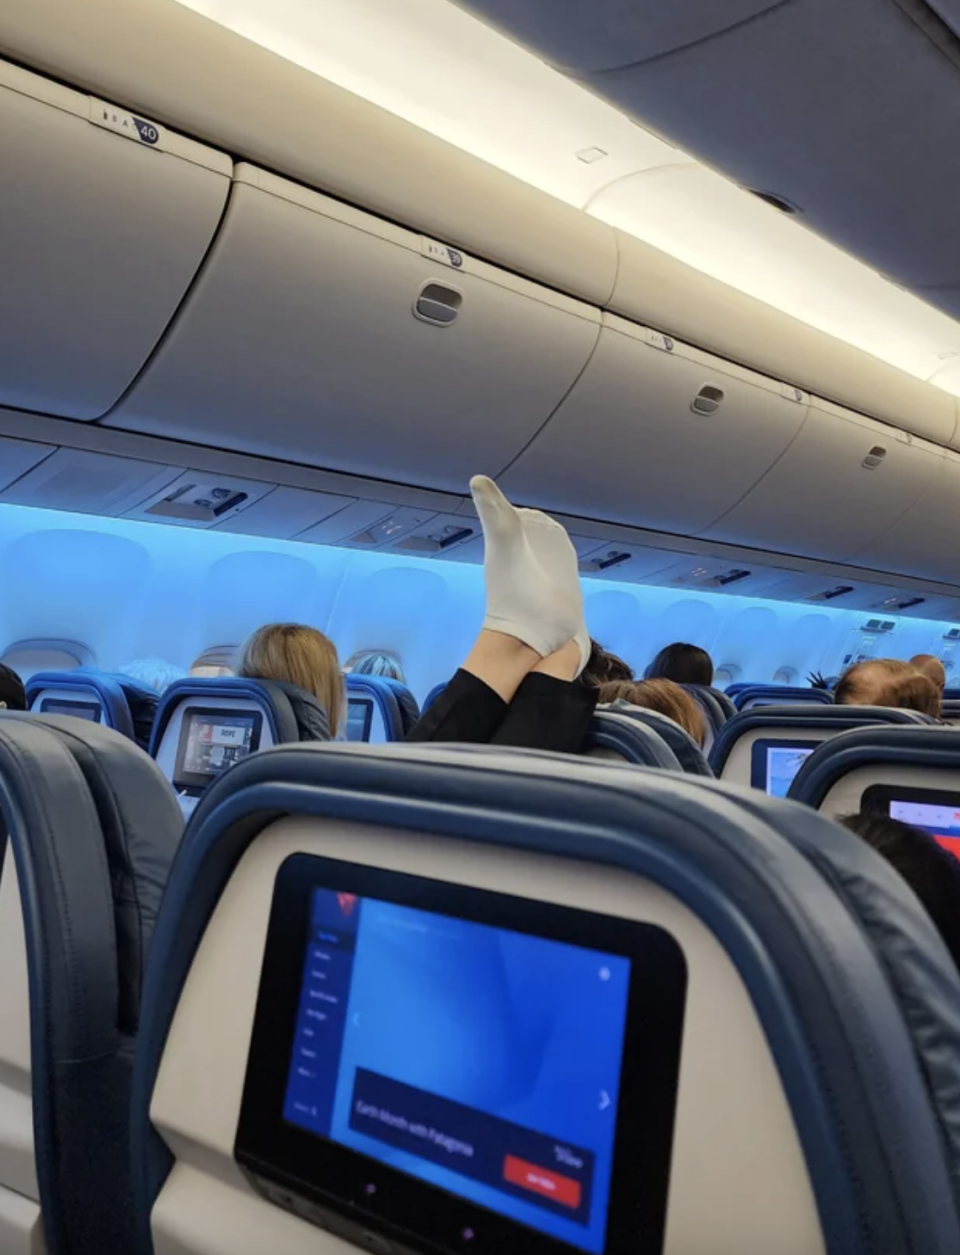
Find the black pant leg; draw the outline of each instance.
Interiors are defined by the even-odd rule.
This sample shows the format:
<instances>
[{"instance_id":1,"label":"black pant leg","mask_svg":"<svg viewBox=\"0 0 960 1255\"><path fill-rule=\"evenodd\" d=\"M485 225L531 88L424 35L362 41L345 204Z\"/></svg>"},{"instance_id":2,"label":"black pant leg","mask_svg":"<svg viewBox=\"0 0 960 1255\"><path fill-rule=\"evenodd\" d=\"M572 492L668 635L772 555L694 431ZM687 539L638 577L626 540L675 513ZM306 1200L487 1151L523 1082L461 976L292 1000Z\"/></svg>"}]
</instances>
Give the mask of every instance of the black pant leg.
<instances>
[{"instance_id":1,"label":"black pant leg","mask_svg":"<svg viewBox=\"0 0 960 1255\"><path fill-rule=\"evenodd\" d=\"M568 682L538 673L531 673L524 679L491 740L492 744L571 753L578 753L587 732L597 704L598 690L579 681Z\"/></svg>"},{"instance_id":2,"label":"black pant leg","mask_svg":"<svg viewBox=\"0 0 960 1255\"><path fill-rule=\"evenodd\" d=\"M491 688L477 677L461 668L405 738L409 742L450 742L487 744L493 738L509 709L507 703Z\"/></svg>"}]
</instances>

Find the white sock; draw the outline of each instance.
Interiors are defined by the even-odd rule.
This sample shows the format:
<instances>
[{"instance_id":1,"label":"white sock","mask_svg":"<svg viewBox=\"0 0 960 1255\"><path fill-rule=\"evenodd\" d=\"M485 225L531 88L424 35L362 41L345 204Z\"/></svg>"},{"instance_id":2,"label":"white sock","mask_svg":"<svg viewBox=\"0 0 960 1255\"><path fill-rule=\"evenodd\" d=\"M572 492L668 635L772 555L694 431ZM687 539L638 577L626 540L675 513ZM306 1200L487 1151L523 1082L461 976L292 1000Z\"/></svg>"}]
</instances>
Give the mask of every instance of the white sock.
<instances>
[{"instance_id":1,"label":"white sock","mask_svg":"<svg viewBox=\"0 0 960 1255\"><path fill-rule=\"evenodd\" d=\"M539 511L516 509L491 479L480 475L471 480L471 491L483 527L485 546L486 614L484 627L519 639L544 657L576 639L581 651L581 671L589 657L590 647L584 619L577 554L563 526Z\"/></svg>"}]
</instances>

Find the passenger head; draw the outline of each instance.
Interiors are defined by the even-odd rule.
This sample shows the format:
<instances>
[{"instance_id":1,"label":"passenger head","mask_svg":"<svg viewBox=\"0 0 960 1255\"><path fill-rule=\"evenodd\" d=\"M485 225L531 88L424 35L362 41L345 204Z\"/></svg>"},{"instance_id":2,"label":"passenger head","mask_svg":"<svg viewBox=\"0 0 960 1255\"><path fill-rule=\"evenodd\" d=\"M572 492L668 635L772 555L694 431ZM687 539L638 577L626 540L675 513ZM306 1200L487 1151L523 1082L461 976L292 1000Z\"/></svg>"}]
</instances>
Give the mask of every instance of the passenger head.
<instances>
[{"instance_id":1,"label":"passenger head","mask_svg":"<svg viewBox=\"0 0 960 1255\"><path fill-rule=\"evenodd\" d=\"M946 686L946 670L941 660L931 654L919 654L910 659L910 664L918 670L932 682L941 694Z\"/></svg>"},{"instance_id":2,"label":"passenger head","mask_svg":"<svg viewBox=\"0 0 960 1255\"><path fill-rule=\"evenodd\" d=\"M633 682L634 676L632 668L620 658L602 647L599 643L591 639L591 649L590 656L581 678L585 684L596 687L612 682Z\"/></svg>"},{"instance_id":3,"label":"passenger head","mask_svg":"<svg viewBox=\"0 0 960 1255\"><path fill-rule=\"evenodd\" d=\"M132 661L119 669L120 673L162 694L166 688L176 680L186 677L188 673L185 669L158 658L147 658Z\"/></svg>"},{"instance_id":4,"label":"passenger head","mask_svg":"<svg viewBox=\"0 0 960 1255\"><path fill-rule=\"evenodd\" d=\"M399 660L396 656L385 652L365 652L352 657L344 667L345 672L354 674L383 677L405 683L405 676Z\"/></svg>"},{"instance_id":5,"label":"passenger head","mask_svg":"<svg viewBox=\"0 0 960 1255\"><path fill-rule=\"evenodd\" d=\"M841 822L889 862L907 882L927 912L940 934L956 965L960 970L960 862L940 846L929 834L881 814L863 812L846 818Z\"/></svg>"},{"instance_id":6,"label":"passenger head","mask_svg":"<svg viewBox=\"0 0 960 1255\"><path fill-rule=\"evenodd\" d=\"M701 648L688 643L674 643L663 648L648 667L645 673L645 679L662 679L671 680L679 684L693 684L711 686L713 682L714 668L709 654Z\"/></svg>"},{"instance_id":7,"label":"passenger head","mask_svg":"<svg viewBox=\"0 0 960 1255\"><path fill-rule=\"evenodd\" d=\"M335 646L323 633L309 626L284 623L266 625L253 633L239 650L237 672L239 676L269 680L292 684L313 695L326 713L331 733L336 736L344 722L346 702L343 679Z\"/></svg>"},{"instance_id":8,"label":"passenger head","mask_svg":"<svg viewBox=\"0 0 960 1255\"><path fill-rule=\"evenodd\" d=\"M706 720L698 702L678 684L664 678L637 682L612 681L601 685L599 697L601 703L609 703L621 700L632 705L652 710L670 718L685 730L702 749L705 744L707 733Z\"/></svg>"},{"instance_id":9,"label":"passenger head","mask_svg":"<svg viewBox=\"0 0 960 1255\"><path fill-rule=\"evenodd\" d=\"M7 709L19 711L26 711L27 705L25 687L19 675L12 668L0 663L0 709Z\"/></svg>"},{"instance_id":10,"label":"passenger head","mask_svg":"<svg viewBox=\"0 0 960 1255\"><path fill-rule=\"evenodd\" d=\"M837 704L867 705L887 706L896 704L893 684L896 679L916 673L914 668L908 663L895 659L871 659L854 664L841 677L835 689L835 700Z\"/></svg>"},{"instance_id":11,"label":"passenger head","mask_svg":"<svg viewBox=\"0 0 960 1255\"><path fill-rule=\"evenodd\" d=\"M937 720L941 714L941 692L927 676L916 671L911 674L896 676L892 681L890 699L886 704L902 709L909 709L926 714Z\"/></svg>"}]
</instances>

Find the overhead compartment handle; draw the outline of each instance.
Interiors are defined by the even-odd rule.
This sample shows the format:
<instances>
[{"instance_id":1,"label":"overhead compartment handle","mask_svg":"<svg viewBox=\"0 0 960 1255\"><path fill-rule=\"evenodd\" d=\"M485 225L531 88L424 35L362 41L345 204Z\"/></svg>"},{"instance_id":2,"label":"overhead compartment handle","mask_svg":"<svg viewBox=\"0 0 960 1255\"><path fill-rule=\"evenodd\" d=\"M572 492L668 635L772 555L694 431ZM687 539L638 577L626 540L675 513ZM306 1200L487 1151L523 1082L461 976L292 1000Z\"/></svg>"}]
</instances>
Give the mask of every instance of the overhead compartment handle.
<instances>
[{"instance_id":1,"label":"overhead compartment handle","mask_svg":"<svg viewBox=\"0 0 960 1255\"><path fill-rule=\"evenodd\" d=\"M414 306L414 315L421 320L439 326L447 326L453 323L458 317L463 300L462 293L455 287L435 281L428 281L421 289Z\"/></svg>"}]
</instances>

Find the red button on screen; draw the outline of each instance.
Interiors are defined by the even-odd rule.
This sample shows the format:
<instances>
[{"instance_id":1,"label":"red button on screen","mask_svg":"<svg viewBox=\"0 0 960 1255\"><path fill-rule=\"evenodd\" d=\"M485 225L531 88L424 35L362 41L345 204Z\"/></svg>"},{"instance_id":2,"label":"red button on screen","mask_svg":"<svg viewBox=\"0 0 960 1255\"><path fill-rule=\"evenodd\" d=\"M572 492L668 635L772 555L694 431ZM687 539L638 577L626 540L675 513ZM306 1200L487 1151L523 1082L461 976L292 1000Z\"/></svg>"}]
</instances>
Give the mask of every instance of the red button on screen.
<instances>
[{"instance_id":1,"label":"red button on screen","mask_svg":"<svg viewBox=\"0 0 960 1255\"><path fill-rule=\"evenodd\" d=\"M508 1155L505 1159L503 1172L505 1180L512 1184L548 1198L572 1209L579 1208L581 1201L581 1182L556 1173L516 1157Z\"/></svg>"}]
</instances>

